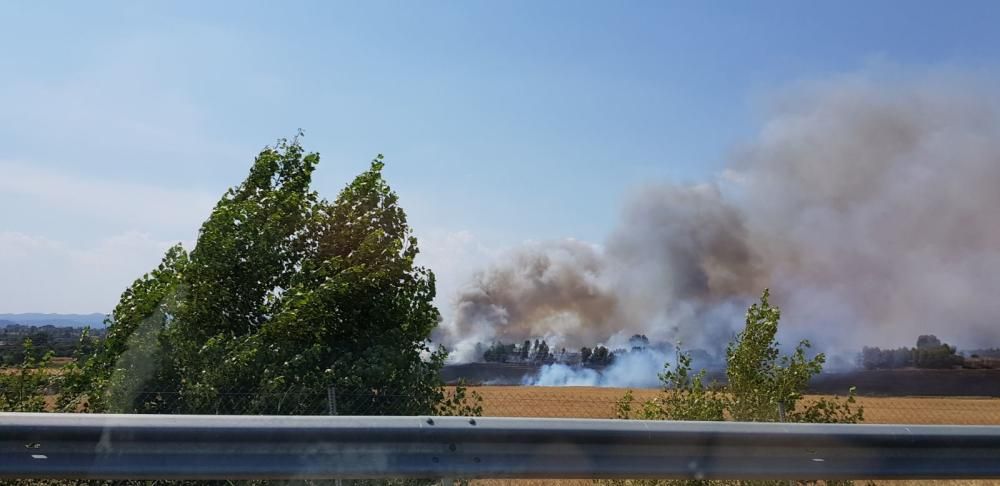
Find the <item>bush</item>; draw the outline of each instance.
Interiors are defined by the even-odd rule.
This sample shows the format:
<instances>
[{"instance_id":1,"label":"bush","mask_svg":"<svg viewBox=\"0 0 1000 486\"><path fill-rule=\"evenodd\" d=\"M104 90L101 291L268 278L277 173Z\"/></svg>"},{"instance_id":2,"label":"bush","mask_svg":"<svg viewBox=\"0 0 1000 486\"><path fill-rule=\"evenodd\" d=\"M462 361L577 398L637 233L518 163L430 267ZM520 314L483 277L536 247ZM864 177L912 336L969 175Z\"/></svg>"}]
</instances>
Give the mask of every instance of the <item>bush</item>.
<instances>
[{"instance_id":1,"label":"bush","mask_svg":"<svg viewBox=\"0 0 1000 486\"><path fill-rule=\"evenodd\" d=\"M0 412L45 412L45 396L52 383L51 375L45 369L52 357L52 351L48 351L40 357L36 357L36 353L31 339L25 339L23 344L22 361L17 366L0 371Z\"/></svg>"},{"instance_id":2,"label":"bush","mask_svg":"<svg viewBox=\"0 0 1000 486\"><path fill-rule=\"evenodd\" d=\"M810 379L821 371L826 357L821 353L810 359L805 353L810 346L807 340L800 342L791 355L782 355L775 340L781 311L769 303L769 292L765 290L759 302L752 305L748 311L744 328L727 347L726 386L704 383L705 371L693 373L691 355L678 348L676 362L672 369L668 364L660 377L663 387L660 396L640 404L636 410L632 392L628 391L617 403L616 414L619 419L721 421L727 419L740 421L767 422L779 421L811 423L857 423L863 421L863 407L857 406L853 386L845 400L823 398L805 401L803 395ZM603 484L625 485L726 484L753 485L786 485L785 481L610 481Z\"/></svg>"}]
</instances>

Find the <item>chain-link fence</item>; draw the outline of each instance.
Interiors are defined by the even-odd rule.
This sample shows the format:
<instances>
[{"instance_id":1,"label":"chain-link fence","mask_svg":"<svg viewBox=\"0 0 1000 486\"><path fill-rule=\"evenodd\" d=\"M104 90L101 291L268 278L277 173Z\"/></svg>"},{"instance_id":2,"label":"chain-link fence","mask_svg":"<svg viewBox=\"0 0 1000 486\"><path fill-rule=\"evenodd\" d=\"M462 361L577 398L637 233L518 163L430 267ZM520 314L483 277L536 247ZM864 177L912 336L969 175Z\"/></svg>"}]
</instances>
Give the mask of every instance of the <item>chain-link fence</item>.
<instances>
[{"instance_id":1,"label":"chain-link fence","mask_svg":"<svg viewBox=\"0 0 1000 486\"><path fill-rule=\"evenodd\" d=\"M198 398L197 413L308 415L408 415L423 414L430 410L437 414L453 414L428 402L428 397L374 390L331 388L324 389L297 389L271 393L221 392ZM504 386L480 386L467 388L464 402L471 407L477 407L482 416L568 418L615 418L618 401L623 397L626 390L611 388ZM864 423L980 425L1000 425L1000 398L968 397L857 397L857 405L864 408ZM146 411L160 413L190 413L192 398L176 392L144 391L133 401L148 404ZM633 409L638 409L642 402L655 398L663 392L656 390L633 390ZM445 398L454 399L454 388L445 388Z\"/></svg>"},{"instance_id":2,"label":"chain-link fence","mask_svg":"<svg viewBox=\"0 0 1000 486\"><path fill-rule=\"evenodd\" d=\"M477 387L473 390L483 398L483 415L490 416L572 418L615 418L617 401L625 394L623 389L561 387L557 388L539 387ZM864 408L864 423L870 423L977 425L1000 425L1000 398L974 397L856 397L858 405ZM633 409L637 409L642 402L655 398L663 392L656 390L634 390Z\"/></svg>"},{"instance_id":3,"label":"chain-link fence","mask_svg":"<svg viewBox=\"0 0 1000 486\"><path fill-rule=\"evenodd\" d=\"M274 393L246 392L207 392L196 395L185 393L161 391L142 391L128 401L133 404L142 404L135 411L159 413L236 414L269 415L415 415L436 409L437 397L432 396L396 393L376 390L341 389L330 387L326 389L291 389ZM446 391L444 398L450 397L452 393Z\"/></svg>"}]
</instances>

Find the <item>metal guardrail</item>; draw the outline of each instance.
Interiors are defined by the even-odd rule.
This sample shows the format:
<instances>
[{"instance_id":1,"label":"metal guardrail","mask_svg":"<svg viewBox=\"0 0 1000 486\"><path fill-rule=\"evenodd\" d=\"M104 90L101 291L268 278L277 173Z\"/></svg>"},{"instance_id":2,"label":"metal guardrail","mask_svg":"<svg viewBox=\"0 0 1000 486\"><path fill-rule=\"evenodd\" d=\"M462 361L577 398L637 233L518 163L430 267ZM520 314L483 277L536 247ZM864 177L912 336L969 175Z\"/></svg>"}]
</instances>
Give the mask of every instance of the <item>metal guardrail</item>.
<instances>
[{"instance_id":1,"label":"metal guardrail","mask_svg":"<svg viewBox=\"0 0 1000 486\"><path fill-rule=\"evenodd\" d=\"M0 478L161 479L444 478L610 478L797 479L1000 478L1000 427L958 426L843 425L760 423L430 417L337 417L30 414L0 413Z\"/></svg>"}]
</instances>

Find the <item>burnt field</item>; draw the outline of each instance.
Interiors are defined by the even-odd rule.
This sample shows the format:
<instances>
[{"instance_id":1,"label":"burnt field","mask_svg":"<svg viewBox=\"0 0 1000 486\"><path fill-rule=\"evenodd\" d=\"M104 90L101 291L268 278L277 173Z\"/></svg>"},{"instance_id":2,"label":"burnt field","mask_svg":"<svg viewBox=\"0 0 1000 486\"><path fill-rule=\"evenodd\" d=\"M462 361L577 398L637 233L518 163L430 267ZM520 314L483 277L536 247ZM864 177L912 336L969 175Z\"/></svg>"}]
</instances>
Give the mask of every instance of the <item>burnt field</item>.
<instances>
[{"instance_id":1,"label":"burnt field","mask_svg":"<svg viewBox=\"0 0 1000 486\"><path fill-rule=\"evenodd\" d=\"M818 376L810 383L809 392L819 394L845 394L851 386L855 386L859 395L864 396L973 396L1000 397L1000 370L976 369L935 370L921 369L901 369L897 370L861 370L839 373L825 373ZM536 375L540 366L525 364L470 363L446 366L442 371L442 378L451 385L461 380L474 385L518 385L526 378ZM724 379L723 373L714 373L711 377L719 381Z\"/></svg>"},{"instance_id":2,"label":"burnt field","mask_svg":"<svg viewBox=\"0 0 1000 486\"><path fill-rule=\"evenodd\" d=\"M826 373L818 376L810 383L810 392L822 394L844 393L850 386L855 386L859 395L870 396L979 396L1000 397L1000 370L991 369L973 370L966 369L940 370L904 369L900 370L862 370L844 373Z\"/></svg>"}]
</instances>

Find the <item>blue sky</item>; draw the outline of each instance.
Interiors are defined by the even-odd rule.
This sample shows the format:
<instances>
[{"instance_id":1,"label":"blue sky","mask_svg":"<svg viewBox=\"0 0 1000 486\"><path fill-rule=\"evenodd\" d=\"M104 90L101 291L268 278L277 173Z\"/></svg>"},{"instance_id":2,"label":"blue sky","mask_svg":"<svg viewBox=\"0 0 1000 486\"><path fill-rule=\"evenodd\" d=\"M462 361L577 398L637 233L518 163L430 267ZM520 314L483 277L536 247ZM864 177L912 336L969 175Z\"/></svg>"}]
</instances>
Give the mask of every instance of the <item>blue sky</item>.
<instances>
[{"instance_id":1,"label":"blue sky","mask_svg":"<svg viewBox=\"0 0 1000 486\"><path fill-rule=\"evenodd\" d=\"M207 211L226 187L240 182L259 147L304 128L306 147L323 155L314 186L329 198L380 151L388 157L387 176L400 195L427 253L425 262L440 273L444 294L497 252L523 241L571 237L599 243L613 225L623 198L637 185L662 179L683 182L709 180L726 166L727 155L758 130L769 99L792 85L887 64L908 69L994 69L1000 50L996 2L350 2L240 2L13 2L0 5L0 269L0 312L107 312L130 280L156 263L164 247L175 241L191 242Z\"/></svg>"}]
</instances>

